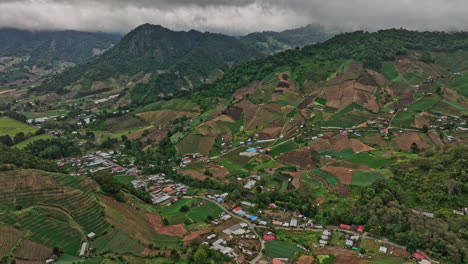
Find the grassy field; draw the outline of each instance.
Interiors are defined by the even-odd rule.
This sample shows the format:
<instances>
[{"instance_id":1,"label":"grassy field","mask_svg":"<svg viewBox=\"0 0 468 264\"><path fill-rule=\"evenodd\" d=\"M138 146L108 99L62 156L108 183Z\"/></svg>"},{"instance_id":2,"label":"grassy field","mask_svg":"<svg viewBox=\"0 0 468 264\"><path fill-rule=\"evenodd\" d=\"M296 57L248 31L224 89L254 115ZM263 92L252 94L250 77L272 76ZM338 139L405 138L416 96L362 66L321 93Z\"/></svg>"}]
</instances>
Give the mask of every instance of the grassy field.
<instances>
[{"instance_id":1,"label":"grassy field","mask_svg":"<svg viewBox=\"0 0 468 264\"><path fill-rule=\"evenodd\" d=\"M454 78L449 87L457 92L462 95L466 97L468 97L468 73L466 73L456 78Z\"/></svg>"},{"instance_id":2,"label":"grassy field","mask_svg":"<svg viewBox=\"0 0 468 264\"><path fill-rule=\"evenodd\" d=\"M280 241L271 241L266 243L266 245L265 252L267 256L274 258L287 258L291 259L295 254L297 252L304 252L304 250L296 246L286 242Z\"/></svg>"},{"instance_id":3,"label":"grassy field","mask_svg":"<svg viewBox=\"0 0 468 264\"><path fill-rule=\"evenodd\" d=\"M355 155L342 158L342 160L350 161L356 163L368 166L375 169L383 168L384 167L391 163L391 161L382 157L378 155L374 155L370 153L360 153Z\"/></svg>"},{"instance_id":4,"label":"grassy field","mask_svg":"<svg viewBox=\"0 0 468 264\"><path fill-rule=\"evenodd\" d=\"M353 171L352 176L352 185L364 186L368 186L378 179L383 179L384 177L381 173L372 171Z\"/></svg>"},{"instance_id":5,"label":"grassy field","mask_svg":"<svg viewBox=\"0 0 468 264\"><path fill-rule=\"evenodd\" d=\"M339 112L334 115L329 119L322 124L322 126L341 127L350 127L354 125L360 124L371 118L376 115L367 111L359 105L352 103L347 106Z\"/></svg>"},{"instance_id":6,"label":"grassy field","mask_svg":"<svg viewBox=\"0 0 468 264\"><path fill-rule=\"evenodd\" d=\"M288 141L286 142L272 147L269 153L270 155L274 156L278 156L281 154L293 151L297 149L298 147L298 145L293 141Z\"/></svg>"},{"instance_id":7,"label":"grassy field","mask_svg":"<svg viewBox=\"0 0 468 264\"><path fill-rule=\"evenodd\" d=\"M312 170L312 172L313 174L322 178L326 180L329 186L337 186L339 184L335 177L324 172L319 169L316 169Z\"/></svg>"},{"instance_id":8,"label":"grassy field","mask_svg":"<svg viewBox=\"0 0 468 264\"><path fill-rule=\"evenodd\" d=\"M134 176L129 175L131 176L124 175L126 176L113 176L114 179L124 184L127 184L136 179L136 177Z\"/></svg>"},{"instance_id":9,"label":"grassy field","mask_svg":"<svg viewBox=\"0 0 468 264\"><path fill-rule=\"evenodd\" d=\"M284 230L276 230L275 234L278 239L283 241L292 243L293 244L299 244L307 248L313 243L317 243L319 240L322 234L322 232L318 231L313 231L299 232L301 233L296 232L292 232Z\"/></svg>"},{"instance_id":10,"label":"grassy field","mask_svg":"<svg viewBox=\"0 0 468 264\"><path fill-rule=\"evenodd\" d=\"M8 135L13 138L16 134L22 132L26 134L31 133L35 133L36 129L29 125L8 117L0 117L0 135Z\"/></svg>"},{"instance_id":11,"label":"grassy field","mask_svg":"<svg viewBox=\"0 0 468 264\"><path fill-rule=\"evenodd\" d=\"M105 235L97 237L91 244L96 249L98 253L110 251L117 253L127 253L138 254L143 251L144 247L141 244L127 236L121 232L117 230L113 230Z\"/></svg>"},{"instance_id":12,"label":"grassy field","mask_svg":"<svg viewBox=\"0 0 468 264\"><path fill-rule=\"evenodd\" d=\"M198 206L199 203L205 200L197 199L181 199L173 204L169 206L163 207L159 212L162 217L168 220L169 224L183 224L188 220L193 223L197 223L204 222L209 215L215 218L219 216L222 211L217 205L211 202L207 202L205 205ZM181 207L185 205L191 208L186 212L180 212Z\"/></svg>"},{"instance_id":13,"label":"grassy field","mask_svg":"<svg viewBox=\"0 0 468 264\"><path fill-rule=\"evenodd\" d=\"M392 121L392 126L400 127L411 128L415 125L413 125L414 118L418 113L419 112L411 111L398 111L394 119Z\"/></svg>"},{"instance_id":14,"label":"grassy field","mask_svg":"<svg viewBox=\"0 0 468 264\"><path fill-rule=\"evenodd\" d=\"M179 111L198 111L199 108L198 105L189 100L183 99L173 99L169 101L159 101L155 103L147 105L143 107L136 110L139 114L139 112L154 111L167 109Z\"/></svg>"},{"instance_id":15,"label":"grassy field","mask_svg":"<svg viewBox=\"0 0 468 264\"><path fill-rule=\"evenodd\" d=\"M224 166L229 172L231 176L239 175L240 174L245 173L245 172L242 167L228 160L224 160L220 162L220 165Z\"/></svg>"},{"instance_id":16,"label":"grassy field","mask_svg":"<svg viewBox=\"0 0 468 264\"><path fill-rule=\"evenodd\" d=\"M46 139L50 139L53 137L47 134L41 134L43 135L34 136L27 139L13 146L20 149L24 149L28 144L37 140Z\"/></svg>"},{"instance_id":17,"label":"grassy field","mask_svg":"<svg viewBox=\"0 0 468 264\"><path fill-rule=\"evenodd\" d=\"M355 154L354 150L352 148L349 148L345 149L341 150L343 151L338 152L334 150L324 150L319 152L321 156L329 155L330 156L338 158L345 158L354 156Z\"/></svg>"},{"instance_id":18,"label":"grassy field","mask_svg":"<svg viewBox=\"0 0 468 264\"><path fill-rule=\"evenodd\" d=\"M301 99L301 97L293 93L290 93L289 92L282 94L276 101L276 103L280 104L281 106L292 105L296 105L300 103Z\"/></svg>"},{"instance_id":19,"label":"grassy field","mask_svg":"<svg viewBox=\"0 0 468 264\"><path fill-rule=\"evenodd\" d=\"M425 97L415 102L407 107L408 110L413 111L428 111L434 107L441 99L437 97Z\"/></svg>"},{"instance_id":20,"label":"grassy field","mask_svg":"<svg viewBox=\"0 0 468 264\"><path fill-rule=\"evenodd\" d=\"M399 75L394 66L393 63L389 62L384 62L382 65L382 72L385 77L390 81L394 79Z\"/></svg>"}]
</instances>

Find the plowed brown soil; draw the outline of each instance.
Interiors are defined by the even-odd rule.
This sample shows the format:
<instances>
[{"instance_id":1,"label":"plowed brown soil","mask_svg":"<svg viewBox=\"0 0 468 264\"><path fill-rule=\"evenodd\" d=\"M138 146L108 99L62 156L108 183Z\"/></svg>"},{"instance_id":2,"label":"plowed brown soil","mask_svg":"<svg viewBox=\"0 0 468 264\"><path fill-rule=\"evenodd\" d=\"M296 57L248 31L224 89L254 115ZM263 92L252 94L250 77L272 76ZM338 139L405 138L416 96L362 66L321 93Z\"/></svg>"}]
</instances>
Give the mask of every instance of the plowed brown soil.
<instances>
[{"instance_id":1,"label":"plowed brown soil","mask_svg":"<svg viewBox=\"0 0 468 264\"><path fill-rule=\"evenodd\" d=\"M316 163L313 159L311 149L310 147L304 147L288 153L287 153L277 158L281 161L294 165L298 166L305 169L311 169L315 168L316 164Z\"/></svg>"},{"instance_id":2,"label":"plowed brown soil","mask_svg":"<svg viewBox=\"0 0 468 264\"><path fill-rule=\"evenodd\" d=\"M401 133L397 133L394 138L394 141L398 147L402 150L409 151L411 150L411 146L413 142L416 143L419 149L423 149L429 147L429 145L420 138L419 133L415 132L405 132Z\"/></svg>"},{"instance_id":3,"label":"plowed brown soil","mask_svg":"<svg viewBox=\"0 0 468 264\"><path fill-rule=\"evenodd\" d=\"M166 226L163 223L162 217L159 214L155 213L147 213L146 215L150 221L151 225L156 232L160 234L172 236L183 236L188 233L186 229L185 229L183 224L171 225Z\"/></svg>"}]
</instances>

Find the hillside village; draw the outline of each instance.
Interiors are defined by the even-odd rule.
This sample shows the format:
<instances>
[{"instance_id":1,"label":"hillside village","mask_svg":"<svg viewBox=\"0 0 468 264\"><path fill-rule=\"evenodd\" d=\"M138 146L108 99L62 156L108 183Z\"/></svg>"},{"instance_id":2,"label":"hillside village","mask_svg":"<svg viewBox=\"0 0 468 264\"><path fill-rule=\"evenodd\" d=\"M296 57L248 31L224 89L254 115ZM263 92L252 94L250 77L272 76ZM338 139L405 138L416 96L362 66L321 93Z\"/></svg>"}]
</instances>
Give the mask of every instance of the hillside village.
<instances>
[{"instance_id":1,"label":"hillside village","mask_svg":"<svg viewBox=\"0 0 468 264\"><path fill-rule=\"evenodd\" d=\"M464 246L468 212L465 193L468 104L466 91L468 79L466 36L461 33L419 32L396 30L345 33L327 42L248 61L247 56L259 54L230 38L230 42L216 34L177 32L144 24L103 57L95 57L74 69L83 76L94 75L105 80L78 79L69 70L52 77L45 82L0 91L0 238L0 257L5 264L60 263L236 263L314 264L463 263L468 255ZM156 62L147 54L141 54L137 66L133 57L123 55L146 42L157 55L152 41L144 39L161 33L171 45L179 43L192 53L174 46L177 63L168 56L168 69L147 69ZM210 50L222 49L221 55L203 60L209 53L203 46L192 47L192 34L203 40ZM105 67L124 69L123 60L139 71L116 76ZM227 53L239 59L237 64L224 67ZM376 43L386 43L390 48L384 52ZM187 41L174 38L183 34Z\"/></svg>"}]
</instances>

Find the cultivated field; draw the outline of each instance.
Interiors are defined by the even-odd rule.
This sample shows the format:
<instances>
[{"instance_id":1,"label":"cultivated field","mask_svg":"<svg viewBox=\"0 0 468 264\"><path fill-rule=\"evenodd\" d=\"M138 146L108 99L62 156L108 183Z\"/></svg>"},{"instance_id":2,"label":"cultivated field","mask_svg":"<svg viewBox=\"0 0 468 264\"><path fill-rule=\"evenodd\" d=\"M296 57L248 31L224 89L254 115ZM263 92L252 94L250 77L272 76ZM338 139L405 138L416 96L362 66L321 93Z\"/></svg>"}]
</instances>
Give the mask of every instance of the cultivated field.
<instances>
[{"instance_id":1,"label":"cultivated field","mask_svg":"<svg viewBox=\"0 0 468 264\"><path fill-rule=\"evenodd\" d=\"M0 117L0 135L8 135L13 138L16 134L22 132L26 134L31 133L33 133L37 130L27 124L18 121L8 117Z\"/></svg>"}]
</instances>

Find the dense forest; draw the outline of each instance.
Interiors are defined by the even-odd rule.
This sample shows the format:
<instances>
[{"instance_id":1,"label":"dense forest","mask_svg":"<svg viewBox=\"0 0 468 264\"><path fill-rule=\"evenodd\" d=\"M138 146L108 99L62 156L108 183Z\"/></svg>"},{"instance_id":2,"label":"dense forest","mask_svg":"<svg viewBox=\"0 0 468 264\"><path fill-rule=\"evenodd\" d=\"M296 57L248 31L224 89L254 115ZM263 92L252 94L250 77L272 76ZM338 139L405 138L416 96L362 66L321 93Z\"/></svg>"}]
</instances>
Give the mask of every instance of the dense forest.
<instances>
[{"instance_id":1,"label":"dense forest","mask_svg":"<svg viewBox=\"0 0 468 264\"><path fill-rule=\"evenodd\" d=\"M8 147L0 143L0 170L12 170L17 168L32 169L37 169L46 171L57 172L61 172L61 169L53 162L47 161L37 157L28 154L23 151L13 148Z\"/></svg>"},{"instance_id":2,"label":"dense forest","mask_svg":"<svg viewBox=\"0 0 468 264\"><path fill-rule=\"evenodd\" d=\"M7 56L30 56L29 60L24 64L29 65L36 65L43 66L48 64L55 60L60 61L66 61L74 63L80 63L93 55L93 48L104 50L109 48L119 40L121 36L117 34L113 34L94 32L66 31L33 31L5 28L0 29L0 57Z\"/></svg>"},{"instance_id":3,"label":"dense forest","mask_svg":"<svg viewBox=\"0 0 468 264\"><path fill-rule=\"evenodd\" d=\"M186 82L187 78L193 85L198 86L202 84L199 78L207 78L217 70L226 70L231 64L235 64L262 56L257 51L244 44L236 38L227 36L221 34L205 33L193 30L186 32L178 32L154 25L146 24L138 27L130 32L117 44L107 52L73 68L65 71L40 86L37 91L47 91L64 92L63 88L79 82L83 86L89 88L92 81L105 80L111 77L117 78L121 75L132 76L138 73L160 73L162 77L152 77L153 86L162 81L164 84L159 91L175 91L183 85L190 87ZM170 82L165 82L169 75Z\"/></svg>"}]
</instances>

